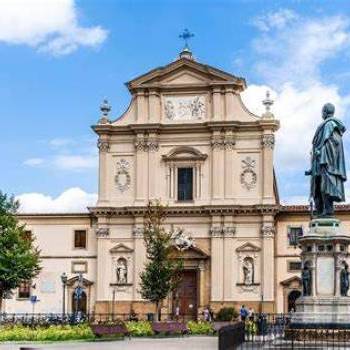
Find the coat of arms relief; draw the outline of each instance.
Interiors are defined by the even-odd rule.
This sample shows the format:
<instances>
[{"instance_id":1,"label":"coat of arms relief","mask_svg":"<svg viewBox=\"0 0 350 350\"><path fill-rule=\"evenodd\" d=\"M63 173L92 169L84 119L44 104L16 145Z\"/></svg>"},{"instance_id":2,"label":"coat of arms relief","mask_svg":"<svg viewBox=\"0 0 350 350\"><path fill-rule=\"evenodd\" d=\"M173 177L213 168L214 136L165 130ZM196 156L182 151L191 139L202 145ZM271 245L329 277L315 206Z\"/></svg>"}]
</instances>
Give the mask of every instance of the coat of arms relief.
<instances>
[{"instance_id":1,"label":"coat of arms relief","mask_svg":"<svg viewBox=\"0 0 350 350\"><path fill-rule=\"evenodd\" d=\"M173 121L177 120L181 121L188 120L198 120L205 119L206 115L206 107L205 96L168 96L164 98L164 111L166 119Z\"/></svg>"}]
</instances>

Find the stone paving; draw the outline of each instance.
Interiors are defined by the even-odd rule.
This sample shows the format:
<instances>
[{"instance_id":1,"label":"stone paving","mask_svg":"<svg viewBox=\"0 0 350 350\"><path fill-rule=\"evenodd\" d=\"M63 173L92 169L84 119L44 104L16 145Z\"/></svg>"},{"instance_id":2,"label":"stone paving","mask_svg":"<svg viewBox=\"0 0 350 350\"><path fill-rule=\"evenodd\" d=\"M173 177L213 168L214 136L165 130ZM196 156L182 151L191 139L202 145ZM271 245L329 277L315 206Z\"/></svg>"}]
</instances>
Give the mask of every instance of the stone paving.
<instances>
[{"instance_id":1,"label":"stone paving","mask_svg":"<svg viewBox=\"0 0 350 350\"><path fill-rule=\"evenodd\" d=\"M130 340L127 339L118 341L98 342L65 342L52 344L0 344L0 350L18 350L23 347L34 349L63 350L67 349L78 350L156 350L213 350L218 348L218 337L193 336L195 337L169 338L160 338L156 339L152 338L133 338Z\"/></svg>"}]
</instances>

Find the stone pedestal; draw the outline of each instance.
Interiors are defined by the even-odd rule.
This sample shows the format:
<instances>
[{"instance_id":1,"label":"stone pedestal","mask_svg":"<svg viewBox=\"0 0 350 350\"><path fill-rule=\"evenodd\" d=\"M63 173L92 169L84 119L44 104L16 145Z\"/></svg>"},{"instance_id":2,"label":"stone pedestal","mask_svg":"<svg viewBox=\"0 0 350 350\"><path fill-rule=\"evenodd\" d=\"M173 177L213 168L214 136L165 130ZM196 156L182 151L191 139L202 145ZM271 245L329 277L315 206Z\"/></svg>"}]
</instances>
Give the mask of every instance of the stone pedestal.
<instances>
[{"instance_id":1,"label":"stone pedestal","mask_svg":"<svg viewBox=\"0 0 350 350\"><path fill-rule=\"evenodd\" d=\"M334 218L320 218L311 220L308 231L299 241L302 251L301 257L303 269L309 270L306 274L312 278L309 285L303 283L303 296L296 302L296 311L292 317L292 328L302 328L323 326L327 328L332 327L350 328L350 297L341 295L341 286L340 275L346 261L350 242L350 236L343 232L340 221Z\"/></svg>"}]
</instances>

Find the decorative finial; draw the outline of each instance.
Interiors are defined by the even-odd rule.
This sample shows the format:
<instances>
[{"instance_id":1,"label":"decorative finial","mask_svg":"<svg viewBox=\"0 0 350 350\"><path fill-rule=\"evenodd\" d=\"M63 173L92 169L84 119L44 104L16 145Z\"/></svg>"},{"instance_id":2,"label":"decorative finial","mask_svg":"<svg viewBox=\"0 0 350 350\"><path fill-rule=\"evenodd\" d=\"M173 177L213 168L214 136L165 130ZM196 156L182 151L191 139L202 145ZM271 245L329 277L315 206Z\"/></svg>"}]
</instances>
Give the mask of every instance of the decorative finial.
<instances>
[{"instance_id":1,"label":"decorative finial","mask_svg":"<svg viewBox=\"0 0 350 350\"><path fill-rule=\"evenodd\" d=\"M185 29L184 29L183 33L179 35L179 38L183 39L185 43L185 45L183 49L180 54L180 58L182 58L193 59L191 50L190 49L188 45L188 40L195 36L193 35L195 34L191 33L187 28Z\"/></svg>"},{"instance_id":2,"label":"decorative finial","mask_svg":"<svg viewBox=\"0 0 350 350\"><path fill-rule=\"evenodd\" d=\"M271 111L271 107L274 103L274 102L270 97L270 92L268 89L266 92L266 96L262 103L265 107L265 111L262 116L265 119L271 119L275 117Z\"/></svg>"},{"instance_id":3,"label":"decorative finial","mask_svg":"<svg viewBox=\"0 0 350 350\"><path fill-rule=\"evenodd\" d=\"M112 109L107 99L105 98L101 104L100 106L100 110L102 113L102 115L99 121L99 124L105 124L110 123L109 117L109 113L111 110Z\"/></svg>"}]
</instances>

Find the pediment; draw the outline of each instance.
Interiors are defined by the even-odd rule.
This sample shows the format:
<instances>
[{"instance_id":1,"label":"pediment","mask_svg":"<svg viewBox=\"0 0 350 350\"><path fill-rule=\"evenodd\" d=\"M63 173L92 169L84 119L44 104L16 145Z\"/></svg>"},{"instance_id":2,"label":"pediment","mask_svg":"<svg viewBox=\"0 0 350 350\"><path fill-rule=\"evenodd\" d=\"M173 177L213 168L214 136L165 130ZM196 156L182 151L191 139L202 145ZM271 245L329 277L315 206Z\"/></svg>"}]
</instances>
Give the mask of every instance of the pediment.
<instances>
[{"instance_id":1,"label":"pediment","mask_svg":"<svg viewBox=\"0 0 350 350\"><path fill-rule=\"evenodd\" d=\"M130 253L134 251L134 250L123 244L124 243L120 243L110 249L110 253Z\"/></svg>"},{"instance_id":2,"label":"pediment","mask_svg":"<svg viewBox=\"0 0 350 350\"><path fill-rule=\"evenodd\" d=\"M294 276L292 277L287 279L280 282L281 285L285 287L290 287L294 285L294 286L299 287L302 285L302 281L300 277L296 276Z\"/></svg>"},{"instance_id":3,"label":"pediment","mask_svg":"<svg viewBox=\"0 0 350 350\"><path fill-rule=\"evenodd\" d=\"M66 286L73 286L78 283L79 279L78 275L73 277L67 280L66 284L68 285ZM95 283L85 278L82 279L83 285L85 287L90 286L94 284Z\"/></svg>"},{"instance_id":4,"label":"pediment","mask_svg":"<svg viewBox=\"0 0 350 350\"><path fill-rule=\"evenodd\" d=\"M193 246L188 249L180 252L180 251L175 248L173 249L173 253L176 259L177 258L181 258L187 260L192 260L190 259L197 260L204 260L209 258L209 255L199 248L194 246Z\"/></svg>"},{"instance_id":5,"label":"pediment","mask_svg":"<svg viewBox=\"0 0 350 350\"><path fill-rule=\"evenodd\" d=\"M165 66L157 68L128 82L127 85L130 90L140 87L157 87L173 85L190 85L188 84L197 85L195 84L204 85L219 83L223 84L228 83L241 92L247 87L244 79L225 72L211 66L202 64L193 60L181 58Z\"/></svg>"},{"instance_id":6,"label":"pediment","mask_svg":"<svg viewBox=\"0 0 350 350\"><path fill-rule=\"evenodd\" d=\"M248 242L242 245L235 250L238 252L258 252L262 249L253 244Z\"/></svg>"},{"instance_id":7,"label":"pediment","mask_svg":"<svg viewBox=\"0 0 350 350\"><path fill-rule=\"evenodd\" d=\"M167 155L163 155L162 157L164 161L183 161L190 160L194 161L199 160L204 160L207 158L207 154L202 153L198 150L192 147L186 146L182 146L174 149L170 151Z\"/></svg>"}]
</instances>

